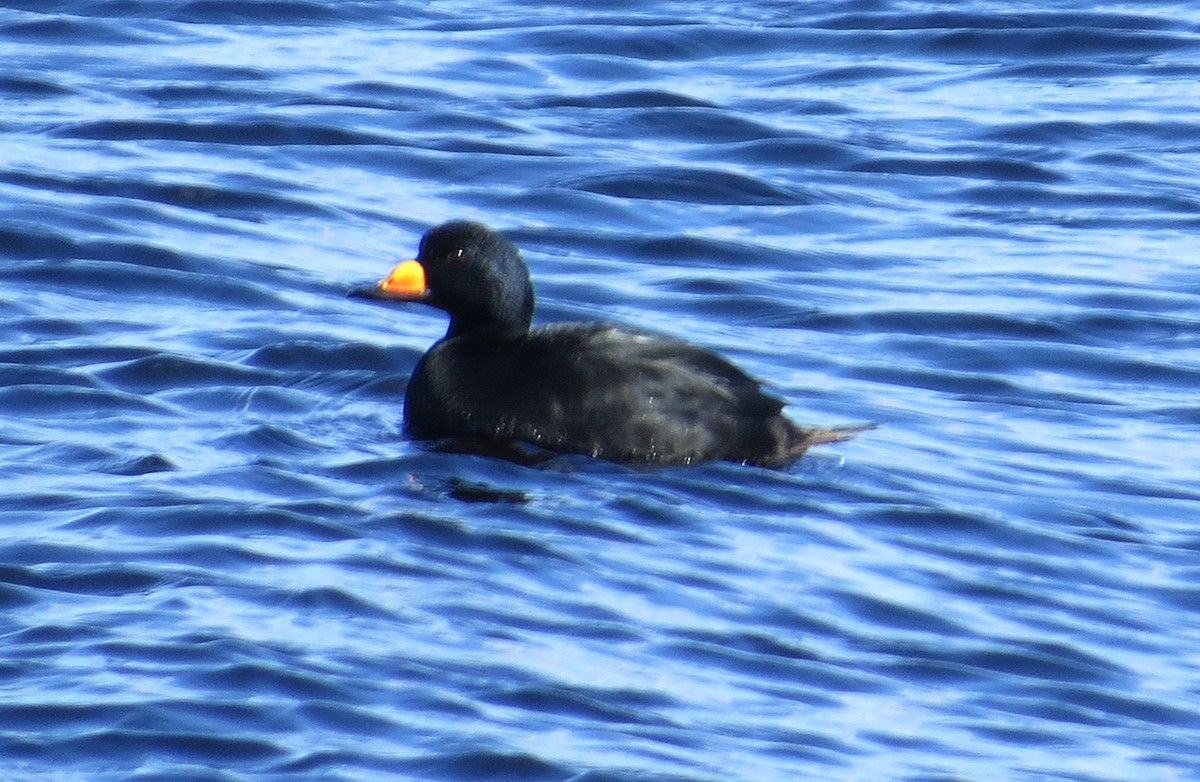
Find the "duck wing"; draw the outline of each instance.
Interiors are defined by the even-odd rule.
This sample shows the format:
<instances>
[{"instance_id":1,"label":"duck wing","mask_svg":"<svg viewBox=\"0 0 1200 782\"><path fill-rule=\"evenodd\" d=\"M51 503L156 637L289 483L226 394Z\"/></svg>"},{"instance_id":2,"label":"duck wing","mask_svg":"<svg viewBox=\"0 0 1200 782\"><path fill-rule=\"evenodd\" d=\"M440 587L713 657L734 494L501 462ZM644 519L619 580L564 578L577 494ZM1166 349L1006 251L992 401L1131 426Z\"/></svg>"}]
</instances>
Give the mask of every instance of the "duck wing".
<instances>
[{"instance_id":1,"label":"duck wing","mask_svg":"<svg viewBox=\"0 0 1200 782\"><path fill-rule=\"evenodd\" d=\"M812 431L798 426L782 415L783 401L763 391L759 383L736 366L712 352L682 340L616 325L569 323L539 328L509 340L449 339L435 346L414 373L405 410L410 432L419 437L479 437L517 440L564 452L581 453L622 462L687 463L722 458L768 464L789 461L799 456L811 441Z\"/></svg>"}]
</instances>

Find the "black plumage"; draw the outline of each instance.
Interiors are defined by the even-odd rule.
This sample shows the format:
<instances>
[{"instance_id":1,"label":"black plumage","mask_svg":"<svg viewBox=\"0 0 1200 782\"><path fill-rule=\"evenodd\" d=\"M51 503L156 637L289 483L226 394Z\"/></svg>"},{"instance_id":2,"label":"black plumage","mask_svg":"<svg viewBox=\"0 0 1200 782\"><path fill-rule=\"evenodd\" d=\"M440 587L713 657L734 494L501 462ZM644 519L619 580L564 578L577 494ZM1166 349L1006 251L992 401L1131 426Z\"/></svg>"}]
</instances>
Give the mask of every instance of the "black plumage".
<instances>
[{"instance_id":1,"label":"black plumage","mask_svg":"<svg viewBox=\"0 0 1200 782\"><path fill-rule=\"evenodd\" d=\"M774 466L790 463L812 445L847 439L867 427L826 428L800 426L782 414L783 402L763 391L757 381L717 354L679 339L608 323L562 323L530 329L535 298L528 270L516 247L502 235L474 222L452 221L425 233L416 260L403 263L379 284L351 292L373 298L423 302L445 310L451 318L446 336L429 349L415 368L406 393L404 413L407 432L419 439L446 438L527 443L558 452L584 454L619 462L679 464L727 460Z\"/></svg>"}]
</instances>

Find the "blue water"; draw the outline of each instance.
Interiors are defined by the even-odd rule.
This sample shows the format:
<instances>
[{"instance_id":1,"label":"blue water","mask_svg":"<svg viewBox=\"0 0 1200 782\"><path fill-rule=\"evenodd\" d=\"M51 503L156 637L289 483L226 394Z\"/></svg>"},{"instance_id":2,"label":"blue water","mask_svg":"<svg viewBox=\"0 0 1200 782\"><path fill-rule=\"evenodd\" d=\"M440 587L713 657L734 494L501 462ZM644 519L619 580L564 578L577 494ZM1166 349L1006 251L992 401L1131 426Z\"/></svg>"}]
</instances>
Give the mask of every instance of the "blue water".
<instances>
[{"instance_id":1,"label":"blue water","mask_svg":"<svg viewBox=\"0 0 1200 782\"><path fill-rule=\"evenodd\" d=\"M951 7L905 2L612 3L149 0L6 0L0 11L0 772L3 780L521 780L574 782L1076 780L1200 780L1200 13L1193 4L965 3ZM452 217L484 219L523 246L539 287L539 321L604 318L684 336L731 356L787 399L797 420L829 424L878 421L879 429L780 471L725 465L647 471L567 458L540 468L429 449L402 436L399 404L408 372L446 323L432 308L374 306L343 295L413 253L423 229Z\"/></svg>"}]
</instances>

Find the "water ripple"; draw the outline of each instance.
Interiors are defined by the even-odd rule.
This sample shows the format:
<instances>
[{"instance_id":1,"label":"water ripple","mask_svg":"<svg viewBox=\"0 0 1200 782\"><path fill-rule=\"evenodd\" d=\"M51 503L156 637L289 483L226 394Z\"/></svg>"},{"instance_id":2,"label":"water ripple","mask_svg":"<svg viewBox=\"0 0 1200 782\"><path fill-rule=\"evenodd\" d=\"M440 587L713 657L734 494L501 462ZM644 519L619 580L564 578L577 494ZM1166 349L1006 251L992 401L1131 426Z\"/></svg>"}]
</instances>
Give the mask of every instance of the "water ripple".
<instances>
[{"instance_id":1,"label":"water ripple","mask_svg":"<svg viewBox=\"0 0 1200 782\"><path fill-rule=\"evenodd\" d=\"M1117 9L1024 9L983 2L943 10L841 1L812 10L781 2L570 8L549 4L437 4L74 0L8 3L0 15L0 205L0 525L0 757L19 778L253 780L267 777L592 780L1187 779L1195 767L1195 579L1200 298L1195 295L1197 18L1167 3ZM877 431L779 472L728 465L646 471L570 457L541 463L413 443L402 435L401 397L414 364L447 324L432 308L367 306L344 295L413 252L426 226L459 215L491 222L518 240L536 274L540 320L612 319L693 339L731 356L784 397L798 420L877 422Z\"/></svg>"}]
</instances>

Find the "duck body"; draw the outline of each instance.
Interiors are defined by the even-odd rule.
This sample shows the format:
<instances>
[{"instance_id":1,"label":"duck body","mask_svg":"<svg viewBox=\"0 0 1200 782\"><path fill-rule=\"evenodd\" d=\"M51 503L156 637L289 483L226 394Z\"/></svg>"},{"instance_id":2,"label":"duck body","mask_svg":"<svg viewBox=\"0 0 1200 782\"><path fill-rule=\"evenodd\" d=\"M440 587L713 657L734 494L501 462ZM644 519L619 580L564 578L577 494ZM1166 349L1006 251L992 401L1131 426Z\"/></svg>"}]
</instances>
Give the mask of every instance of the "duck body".
<instances>
[{"instance_id":1,"label":"duck body","mask_svg":"<svg viewBox=\"0 0 1200 782\"><path fill-rule=\"evenodd\" d=\"M625 463L688 464L722 459L775 466L795 461L810 445L846 439L866 427L830 428L800 426L782 414L783 402L763 391L757 381L720 356L683 340L609 323L561 323L530 329L534 296L525 263L509 240L477 223L455 221L430 230L423 238L418 258L400 265L380 284L351 292L365 297L430 303L451 314L449 331L418 361L406 391L403 415L407 432L417 439L455 439L526 443L557 452L582 454Z\"/></svg>"},{"instance_id":2,"label":"duck body","mask_svg":"<svg viewBox=\"0 0 1200 782\"><path fill-rule=\"evenodd\" d=\"M521 338L454 337L441 340L418 362L404 400L406 429L420 439L468 437L529 443L560 452L585 454L618 462L687 463L724 459L774 464L794 459L802 450L807 434L781 415L782 402L762 392L757 383L735 366L705 350L679 340L604 323L567 323L533 329Z\"/></svg>"}]
</instances>

